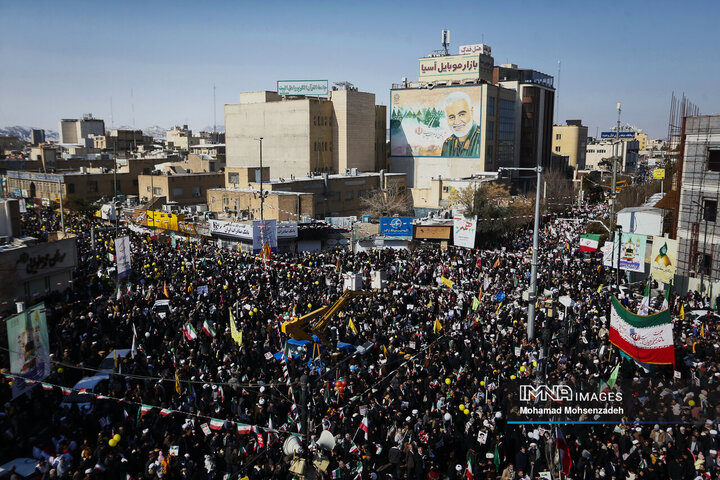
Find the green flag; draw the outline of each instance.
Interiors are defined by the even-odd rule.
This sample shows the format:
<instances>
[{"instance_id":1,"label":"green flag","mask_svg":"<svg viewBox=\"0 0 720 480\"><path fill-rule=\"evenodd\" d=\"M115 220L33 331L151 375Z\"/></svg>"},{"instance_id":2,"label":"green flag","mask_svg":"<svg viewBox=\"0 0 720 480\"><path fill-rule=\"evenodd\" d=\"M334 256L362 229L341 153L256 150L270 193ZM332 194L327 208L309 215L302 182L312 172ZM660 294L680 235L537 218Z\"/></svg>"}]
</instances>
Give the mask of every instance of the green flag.
<instances>
[{"instance_id":1,"label":"green flag","mask_svg":"<svg viewBox=\"0 0 720 480\"><path fill-rule=\"evenodd\" d=\"M616 383L619 371L620 366L619 362L618 364L612 371L608 381L607 384L610 389L612 389Z\"/></svg>"},{"instance_id":2,"label":"green flag","mask_svg":"<svg viewBox=\"0 0 720 480\"><path fill-rule=\"evenodd\" d=\"M472 310L475 311L479 308L480 304L480 303L477 297L475 296L473 296Z\"/></svg>"},{"instance_id":3,"label":"green flag","mask_svg":"<svg viewBox=\"0 0 720 480\"><path fill-rule=\"evenodd\" d=\"M494 454L494 458L493 462L497 471L499 471L500 463L500 457L497 442L495 445Z\"/></svg>"}]
</instances>

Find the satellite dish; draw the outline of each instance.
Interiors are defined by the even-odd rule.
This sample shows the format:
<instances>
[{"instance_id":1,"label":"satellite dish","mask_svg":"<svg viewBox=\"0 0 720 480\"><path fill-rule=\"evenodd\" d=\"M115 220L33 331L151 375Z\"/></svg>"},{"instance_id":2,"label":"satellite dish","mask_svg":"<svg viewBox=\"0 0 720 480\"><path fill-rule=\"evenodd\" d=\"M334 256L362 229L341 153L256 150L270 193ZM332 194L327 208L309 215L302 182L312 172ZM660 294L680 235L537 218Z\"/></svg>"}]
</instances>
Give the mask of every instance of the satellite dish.
<instances>
[{"instance_id":1,"label":"satellite dish","mask_svg":"<svg viewBox=\"0 0 720 480\"><path fill-rule=\"evenodd\" d=\"M293 456L301 452L302 448L299 439L295 436L291 435L284 441L283 448L283 453L288 456Z\"/></svg>"},{"instance_id":2,"label":"satellite dish","mask_svg":"<svg viewBox=\"0 0 720 480\"><path fill-rule=\"evenodd\" d=\"M323 430L319 437L317 441L317 445L326 450L331 451L333 450L336 444L335 438L331 432L327 430Z\"/></svg>"}]
</instances>

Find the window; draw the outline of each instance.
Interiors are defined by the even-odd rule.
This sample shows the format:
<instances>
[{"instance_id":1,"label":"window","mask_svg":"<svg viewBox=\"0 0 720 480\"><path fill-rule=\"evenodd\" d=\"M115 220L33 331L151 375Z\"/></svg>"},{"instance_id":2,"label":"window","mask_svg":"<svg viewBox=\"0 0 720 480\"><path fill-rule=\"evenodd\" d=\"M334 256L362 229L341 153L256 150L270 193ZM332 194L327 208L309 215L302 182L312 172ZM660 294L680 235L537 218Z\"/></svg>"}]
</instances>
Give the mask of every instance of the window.
<instances>
[{"instance_id":1,"label":"window","mask_svg":"<svg viewBox=\"0 0 720 480\"><path fill-rule=\"evenodd\" d=\"M75 188L74 183L71 183L67 184L67 190L68 194L74 194L75 192Z\"/></svg>"},{"instance_id":2,"label":"window","mask_svg":"<svg viewBox=\"0 0 720 480\"><path fill-rule=\"evenodd\" d=\"M195 197L200 197L201 195L201 187L193 187L192 192L192 196Z\"/></svg>"},{"instance_id":3,"label":"window","mask_svg":"<svg viewBox=\"0 0 720 480\"><path fill-rule=\"evenodd\" d=\"M87 184L87 192L90 193L97 193L98 191L98 185L97 181L88 181Z\"/></svg>"},{"instance_id":4,"label":"window","mask_svg":"<svg viewBox=\"0 0 720 480\"><path fill-rule=\"evenodd\" d=\"M227 205L229 204L229 200L228 197L223 197L223 205Z\"/></svg>"},{"instance_id":5,"label":"window","mask_svg":"<svg viewBox=\"0 0 720 480\"><path fill-rule=\"evenodd\" d=\"M708 149L708 171L720 172L720 149Z\"/></svg>"},{"instance_id":6,"label":"window","mask_svg":"<svg viewBox=\"0 0 720 480\"><path fill-rule=\"evenodd\" d=\"M354 197L354 192L350 190L345 192L344 197L345 200L352 200Z\"/></svg>"},{"instance_id":7,"label":"window","mask_svg":"<svg viewBox=\"0 0 720 480\"><path fill-rule=\"evenodd\" d=\"M487 109L489 117L490 116L495 116L495 97L489 96L487 98L488 107Z\"/></svg>"},{"instance_id":8,"label":"window","mask_svg":"<svg viewBox=\"0 0 720 480\"><path fill-rule=\"evenodd\" d=\"M698 267L699 273L709 276L711 275L712 265L712 255L700 252L698 254Z\"/></svg>"},{"instance_id":9,"label":"window","mask_svg":"<svg viewBox=\"0 0 720 480\"><path fill-rule=\"evenodd\" d=\"M147 192L151 192L151 187L149 186L147 186L146 189Z\"/></svg>"},{"instance_id":10,"label":"window","mask_svg":"<svg viewBox=\"0 0 720 480\"><path fill-rule=\"evenodd\" d=\"M339 201L340 199L340 193L338 192L332 192L328 193L328 199L334 201Z\"/></svg>"},{"instance_id":11,"label":"window","mask_svg":"<svg viewBox=\"0 0 720 480\"><path fill-rule=\"evenodd\" d=\"M239 173L237 172L229 172L228 175L228 182L231 184L238 184L239 182Z\"/></svg>"},{"instance_id":12,"label":"window","mask_svg":"<svg viewBox=\"0 0 720 480\"><path fill-rule=\"evenodd\" d=\"M555 148L555 152L559 153L560 151L561 153L561 148L560 146L556 146Z\"/></svg>"},{"instance_id":13,"label":"window","mask_svg":"<svg viewBox=\"0 0 720 480\"><path fill-rule=\"evenodd\" d=\"M495 122L493 121L487 121L487 127L486 140L488 141L492 141L494 140L495 126Z\"/></svg>"},{"instance_id":14,"label":"window","mask_svg":"<svg viewBox=\"0 0 720 480\"><path fill-rule=\"evenodd\" d=\"M715 222L717 217L718 201L710 199L703 199L703 220L710 222Z\"/></svg>"},{"instance_id":15,"label":"window","mask_svg":"<svg viewBox=\"0 0 720 480\"><path fill-rule=\"evenodd\" d=\"M449 193L450 189L450 187L448 186L444 186L443 188L443 192L445 193Z\"/></svg>"},{"instance_id":16,"label":"window","mask_svg":"<svg viewBox=\"0 0 720 480\"><path fill-rule=\"evenodd\" d=\"M562 138L561 134L556 134L556 140L561 140L561 136Z\"/></svg>"},{"instance_id":17,"label":"window","mask_svg":"<svg viewBox=\"0 0 720 480\"><path fill-rule=\"evenodd\" d=\"M153 192L154 195L161 195L162 193L162 188L158 187L154 187Z\"/></svg>"}]
</instances>

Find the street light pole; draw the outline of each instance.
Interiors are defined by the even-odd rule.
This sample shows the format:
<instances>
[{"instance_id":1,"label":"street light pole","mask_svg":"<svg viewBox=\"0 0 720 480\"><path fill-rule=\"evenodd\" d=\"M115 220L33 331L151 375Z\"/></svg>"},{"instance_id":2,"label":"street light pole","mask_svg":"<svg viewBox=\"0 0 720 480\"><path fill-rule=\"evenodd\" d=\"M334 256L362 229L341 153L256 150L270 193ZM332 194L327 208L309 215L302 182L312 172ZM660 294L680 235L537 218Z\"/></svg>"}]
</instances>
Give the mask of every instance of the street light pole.
<instances>
[{"instance_id":1,"label":"street light pole","mask_svg":"<svg viewBox=\"0 0 720 480\"><path fill-rule=\"evenodd\" d=\"M615 217L616 201L617 166L620 151L619 142L620 122L621 104L619 101L617 104L618 115L616 135L616 140L614 150L614 156L612 164L613 169L612 169L611 206L611 221L613 225L616 223Z\"/></svg>"},{"instance_id":2,"label":"street light pole","mask_svg":"<svg viewBox=\"0 0 720 480\"><path fill-rule=\"evenodd\" d=\"M260 153L259 157L260 165L260 195L261 203L260 210L261 222L264 228L264 203L263 180L263 156L262 158L263 151L262 147L263 137L259 137L260 147Z\"/></svg>"},{"instance_id":3,"label":"street light pole","mask_svg":"<svg viewBox=\"0 0 720 480\"><path fill-rule=\"evenodd\" d=\"M530 290L529 294L527 334L530 341L534 340L535 336L536 303L537 299L537 275L538 253L540 214L541 190L541 179L542 167L539 163L535 168L507 168L503 167L499 169L499 174L503 170L532 171L536 171L536 196L533 235L533 242L531 266Z\"/></svg>"}]
</instances>

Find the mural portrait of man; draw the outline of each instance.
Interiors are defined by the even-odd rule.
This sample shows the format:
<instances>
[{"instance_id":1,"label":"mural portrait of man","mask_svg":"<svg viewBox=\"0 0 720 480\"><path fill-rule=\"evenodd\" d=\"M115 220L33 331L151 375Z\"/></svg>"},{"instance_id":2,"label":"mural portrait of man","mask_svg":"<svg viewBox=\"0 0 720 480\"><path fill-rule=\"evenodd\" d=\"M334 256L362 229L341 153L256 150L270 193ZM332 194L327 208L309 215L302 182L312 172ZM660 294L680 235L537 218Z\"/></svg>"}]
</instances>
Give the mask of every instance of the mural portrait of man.
<instances>
[{"instance_id":1,"label":"mural portrait of man","mask_svg":"<svg viewBox=\"0 0 720 480\"><path fill-rule=\"evenodd\" d=\"M480 136L480 132L478 127L474 120L473 113L473 109L470 97L464 92L456 91L447 96L444 102L444 105L448 127L451 134L443 143L441 156L454 157L479 157Z\"/></svg>"}]
</instances>

